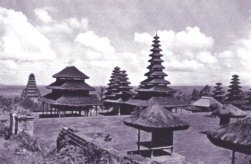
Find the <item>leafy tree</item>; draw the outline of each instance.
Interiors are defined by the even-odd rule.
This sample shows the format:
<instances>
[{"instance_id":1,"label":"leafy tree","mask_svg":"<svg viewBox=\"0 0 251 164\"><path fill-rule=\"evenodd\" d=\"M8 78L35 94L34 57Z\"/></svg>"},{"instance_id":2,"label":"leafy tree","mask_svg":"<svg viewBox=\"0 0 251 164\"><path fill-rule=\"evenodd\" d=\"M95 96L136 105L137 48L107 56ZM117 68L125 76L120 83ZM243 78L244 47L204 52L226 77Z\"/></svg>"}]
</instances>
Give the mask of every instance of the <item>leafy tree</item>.
<instances>
[{"instance_id":1,"label":"leafy tree","mask_svg":"<svg viewBox=\"0 0 251 164\"><path fill-rule=\"evenodd\" d=\"M199 93L199 97L206 96L210 96L211 94L211 87L207 85L203 88L202 89Z\"/></svg>"},{"instance_id":2,"label":"leafy tree","mask_svg":"<svg viewBox=\"0 0 251 164\"><path fill-rule=\"evenodd\" d=\"M191 100L198 100L199 98L199 92L195 87L192 92L192 93L191 97L192 95Z\"/></svg>"}]
</instances>

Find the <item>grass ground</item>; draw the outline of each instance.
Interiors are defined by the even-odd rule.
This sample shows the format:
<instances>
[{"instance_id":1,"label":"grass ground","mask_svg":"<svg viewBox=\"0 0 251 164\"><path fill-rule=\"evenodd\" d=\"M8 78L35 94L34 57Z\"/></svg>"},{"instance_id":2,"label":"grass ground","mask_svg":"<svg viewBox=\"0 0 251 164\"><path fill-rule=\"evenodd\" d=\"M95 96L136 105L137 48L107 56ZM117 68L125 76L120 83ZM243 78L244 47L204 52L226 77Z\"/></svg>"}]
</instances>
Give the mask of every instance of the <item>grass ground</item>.
<instances>
[{"instance_id":1,"label":"grass ground","mask_svg":"<svg viewBox=\"0 0 251 164\"><path fill-rule=\"evenodd\" d=\"M56 139L61 128L66 127L70 127L79 130L78 135L86 135L95 138L95 140L100 141L106 146L112 147L124 153L128 151L136 150L137 130L129 127L125 126L122 121L126 116L94 116L92 117L66 118L42 119L35 119L34 126L34 130L35 136L40 137L44 139L48 139L52 144L56 145ZM209 130L218 126L219 120L218 118L214 118L206 117L205 113L193 114L178 114L180 117L190 123L191 127L187 130L183 131L178 131L174 133L174 152L185 156L187 161L193 164L198 164L201 160L207 164L226 164L230 163L231 151L218 147L214 146L201 131ZM237 157L236 161L239 163L238 161L243 161L247 162L246 157L247 156L237 153L236 157ZM142 139L147 140L151 139L148 133L143 133ZM112 140L108 142L104 142L104 137L109 134Z\"/></svg>"}]
</instances>

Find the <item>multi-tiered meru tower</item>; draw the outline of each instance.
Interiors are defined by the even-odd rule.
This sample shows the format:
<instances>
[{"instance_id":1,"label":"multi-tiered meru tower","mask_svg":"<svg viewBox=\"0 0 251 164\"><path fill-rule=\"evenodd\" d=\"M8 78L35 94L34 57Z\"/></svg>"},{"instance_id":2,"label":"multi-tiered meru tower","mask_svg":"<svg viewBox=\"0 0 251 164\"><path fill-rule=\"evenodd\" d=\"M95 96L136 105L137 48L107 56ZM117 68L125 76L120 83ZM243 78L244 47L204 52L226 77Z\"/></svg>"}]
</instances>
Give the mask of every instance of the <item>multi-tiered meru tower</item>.
<instances>
[{"instance_id":1,"label":"multi-tiered meru tower","mask_svg":"<svg viewBox=\"0 0 251 164\"><path fill-rule=\"evenodd\" d=\"M159 37L156 35L154 38L151 51L152 52L149 56L152 58L149 60L150 64L147 68L149 70L145 75L147 78L143 81L141 83L137 90L136 89L137 93L136 96L124 103L134 106L141 107L146 107L155 104L159 105L171 110L172 109L176 109L180 107L184 107L186 104L178 100L174 95L177 91L167 86L171 83L164 78L168 75L162 71L166 68L162 65L163 61L161 58L163 56L161 53Z\"/></svg>"},{"instance_id":2,"label":"multi-tiered meru tower","mask_svg":"<svg viewBox=\"0 0 251 164\"><path fill-rule=\"evenodd\" d=\"M28 98L33 100L36 101L41 97L39 89L37 88L36 81L35 77L33 73L32 72L29 76L28 81L26 87L23 91L21 95L21 99Z\"/></svg>"}]
</instances>

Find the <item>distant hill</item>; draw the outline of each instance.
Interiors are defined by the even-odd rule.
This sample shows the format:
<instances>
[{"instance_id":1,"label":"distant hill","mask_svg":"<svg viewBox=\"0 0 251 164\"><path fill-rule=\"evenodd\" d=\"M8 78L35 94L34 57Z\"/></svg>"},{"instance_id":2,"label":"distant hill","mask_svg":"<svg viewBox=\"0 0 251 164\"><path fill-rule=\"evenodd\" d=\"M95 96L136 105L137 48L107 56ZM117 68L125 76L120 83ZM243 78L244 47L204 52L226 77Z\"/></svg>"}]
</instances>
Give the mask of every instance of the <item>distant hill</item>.
<instances>
[{"instance_id":1,"label":"distant hill","mask_svg":"<svg viewBox=\"0 0 251 164\"><path fill-rule=\"evenodd\" d=\"M18 85L0 85L0 95L5 95L3 96L11 97L20 96L22 92L25 87L26 86ZM181 91L187 95L192 93L193 89L196 88L197 90L201 90L204 86L169 86L172 87L174 89ZM44 95L50 92L50 90L45 88L45 86L38 86L39 91L40 89L41 95ZM245 91L245 92L249 90L250 86L242 86L243 91ZM224 90L227 91L228 87L229 86L224 86ZM97 91L99 90L99 86L95 86L96 90ZM211 90L213 90L213 88L211 85ZM137 88L135 85L133 88Z\"/></svg>"}]
</instances>

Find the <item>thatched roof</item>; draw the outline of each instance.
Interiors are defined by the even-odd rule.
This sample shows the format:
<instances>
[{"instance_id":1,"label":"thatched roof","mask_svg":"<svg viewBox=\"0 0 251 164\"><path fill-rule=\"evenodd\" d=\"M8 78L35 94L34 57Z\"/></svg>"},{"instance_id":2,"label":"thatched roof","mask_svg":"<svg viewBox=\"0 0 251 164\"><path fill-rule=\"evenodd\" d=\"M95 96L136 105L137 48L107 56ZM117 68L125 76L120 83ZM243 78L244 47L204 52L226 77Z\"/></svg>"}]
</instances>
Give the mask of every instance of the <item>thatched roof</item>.
<instances>
[{"instance_id":1,"label":"thatched roof","mask_svg":"<svg viewBox=\"0 0 251 164\"><path fill-rule=\"evenodd\" d=\"M55 105L70 106L81 106L98 105L102 105L102 104L98 99L96 95L89 95L85 96L75 95L62 95L51 93L50 93L46 95L42 98L42 102L43 101L47 103Z\"/></svg>"},{"instance_id":2,"label":"thatched roof","mask_svg":"<svg viewBox=\"0 0 251 164\"><path fill-rule=\"evenodd\" d=\"M218 146L229 149L237 151L243 153L251 155L251 119L250 117L244 120L238 121L234 123L224 125L212 131L208 132L207 131L207 136L212 143Z\"/></svg>"},{"instance_id":3,"label":"thatched roof","mask_svg":"<svg viewBox=\"0 0 251 164\"><path fill-rule=\"evenodd\" d=\"M94 91L95 89L87 84L83 81L79 81L80 80L76 81L57 81L53 83L46 87L46 88L50 89L65 90L81 90L90 91Z\"/></svg>"},{"instance_id":4,"label":"thatched roof","mask_svg":"<svg viewBox=\"0 0 251 164\"><path fill-rule=\"evenodd\" d=\"M146 100L142 99L139 99L133 98L123 103L130 105L137 106L149 106L153 104L155 104L168 108L183 107L187 105L183 102L174 97L153 97Z\"/></svg>"},{"instance_id":5,"label":"thatched roof","mask_svg":"<svg viewBox=\"0 0 251 164\"><path fill-rule=\"evenodd\" d=\"M212 115L221 116L226 116L234 118L242 118L247 116L247 113L243 111L237 107L231 104L225 104L223 105L218 107L218 109L217 109L214 111L213 111Z\"/></svg>"},{"instance_id":6,"label":"thatched roof","mask_svg":"<svg viewBox=\"0 0 251 164\"><path fill-rule=\"evenodd\" d=\"M80 71L74 66L70 66L65 68L64 69L57 73L52 76L55 78L79 78L88 79L89 77L84 74L84 73Z\"/></svg>"},{"instance_id":7,"label":"thatched roof","mask_svg":"<svg viewBox=\"0 0 251 164\"><path fill-rule=\"evenodd\" d=\"M124 123L128 126L147 131L151 131L155 129L160 129L179 130L185 130L189 128L189 126L186 122L175 116L165 108L158 105L152 105L147 108L139 112L137 112L130 117L125 119L124 118Z\"/></svg>"},{"instance_id":8,"label":"thatched roof","mask_svg":"<svg viewBox=\"0 0 251 164\"><path fill-rule=\"evenodd\" d=\"M198 100L190 104L193 106L204 107L210 108L209 107L210 105L215 104L219 104L217 105L222 106L222 104L218 101L212 97L202 96L204 97L202 97Z\"/></svg>"}]
</instances>

